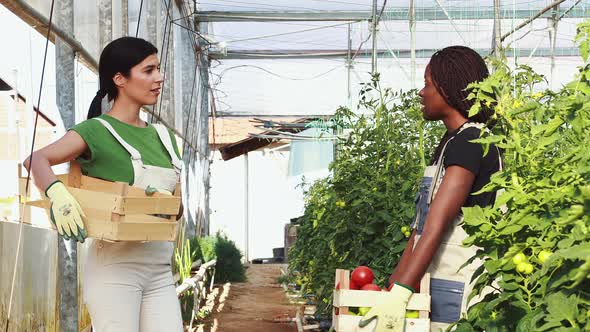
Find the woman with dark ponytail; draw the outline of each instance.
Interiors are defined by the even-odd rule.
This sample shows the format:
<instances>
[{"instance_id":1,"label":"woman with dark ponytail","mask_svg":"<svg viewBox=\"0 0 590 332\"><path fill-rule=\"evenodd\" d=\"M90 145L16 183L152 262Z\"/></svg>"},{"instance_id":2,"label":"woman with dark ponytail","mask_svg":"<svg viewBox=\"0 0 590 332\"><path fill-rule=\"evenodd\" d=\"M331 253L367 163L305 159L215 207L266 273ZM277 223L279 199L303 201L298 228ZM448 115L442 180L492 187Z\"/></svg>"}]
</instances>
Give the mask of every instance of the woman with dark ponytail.
<instances>
[{"instance_id":1,"label":"woman with dark ponytail","mask_svg":"<svg viewBox=\"0 0 590 332\"><path fill-rule=\"evenodd\" d=\"M59 234L65 238L84 242L86 235L84 223L85 215L77 202L51 170L51 166L76 159L85 175L111 181L125 182L143 189L152 188L167 195L174 190L180 174L182 164L179 158L178 148L173 133L161 125L146 123L139 117L142 106L156 104L163 78L160 72L156 48L150 43L140 38L124 37L113 41L104 48L99 61L99 89L90 106L87 120L71 128L61 139L38 151L24 163L33 175L37 186L44 191L51 202L51 219L56 224ZM183 331L181 314L171 270L173 246L172 242L109 242L91 238L89 242L83 281L83 292L95 332L155 332L168 331L179 332ZM102 115L101 103L105 95L111 104L109 111Z\"/></svg>"},{"instance_id":2,"label":"woman with dark ponytail","mask_svg":"<svg viewBox=\"0 0 590 332\"><path fill-rule=\"evenodd\" d=\"M482 262L476 261L462 267L475 254L476 248L461 246L467 236L462 227L462 207L489 206L495 202L495 193L474 194L490 181L490 176L501 169L501 158L499 150L493 145L485 156L481 145L470 141L478 138L482 130L487 130L493 110L487 109L470 118L469 111L474 102L466 99L470 91L466 88L470 83L482 81L489 75L485 62L474 50L461 46L453 46L442 49L433 55L425 71L425 86L420 92L424 120L442 121L447 129L422 179L416 202L416 213L412 226L413 232L398 265L389 279L391 290L381 303L371 309L358 325L370 329L368 325L376 320L376 332L403 332L407 304L411 295L417 288L425 273L430 273L431 313L431 331L437 331L458 320L468 307L467 299L471 290L471 277Z\"/></svg>"}]
</instances>

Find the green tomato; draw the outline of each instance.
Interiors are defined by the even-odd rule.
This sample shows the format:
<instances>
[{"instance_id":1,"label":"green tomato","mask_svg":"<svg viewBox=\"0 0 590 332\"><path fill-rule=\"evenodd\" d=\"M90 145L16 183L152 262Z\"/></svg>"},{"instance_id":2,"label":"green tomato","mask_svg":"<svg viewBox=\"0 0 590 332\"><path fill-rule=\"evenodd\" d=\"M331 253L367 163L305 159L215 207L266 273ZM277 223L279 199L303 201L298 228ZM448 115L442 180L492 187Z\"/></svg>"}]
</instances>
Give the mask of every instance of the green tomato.
<instances>
[{"instance_id":1,"label":"green tomato","mask_svg":"<svg viewBox=\"0 0 590 332\"><path fill-rule=\"evenodd\" d=\"M524 274L528 275L532 273L534 269L533 265L529 263L524 263L526 264L524 272Z\"/></svg>"},{"instance_id":2,"label":"green tomato","mask_svg":"<svg viewBox=\"0 0 590 332\"><path fill-rule=\"evenodd\" d=\"M415 310L407 310L406 313L405 317L408 318L419 318L419 311Z\"/></svg>"},{"instance_id":3,"label":"green tomato","mask_svg":"<svg viewBox=\"0 0 590 332\"><path fill-rule=\"evenodd\" d=\"M551 252L547 250L542 250L538 255L539 260L543 265L547 259L552 255L552 252Z\"/></svg>"},{"instance_id":4,"label":"green tomato","mask_svg":"<svg viewBox=\"0 0 590 332\"><path fill-rule=\"evenodd\" d=\"M360 307L358 311L358 315L360 316L364 316L365 315L369 312L371 308L369 307Z\"/></svg>"},{"instance_id":5,"label":"green tomato","mask_svg":"<svg viewBox=\"0 0 590 332\"><path fill-rule=\"evenodd\" d=\"M404 231L404 235L407 239L408 238L411 236L411 232L410 231L406 231L405 233Z\"/></svg>"},{"instance_id":6,"label":"green tomato","mask_svg":"<svg viewBox=\"0 0 590 332\"><path fill-rule=\"evenodd\" d=\"M518 253L513 257L512 262L517 266L522 263L525 263L527 260L527 258L525 254L523 253Z\"/></svg>"},{"instance_id":7,"label":"green tomato","mask_svg":"<svg viewBox=\"0 0 590 332\"><path fill-rule=\"evenodd\" d=\"M409 229L407 226L402 226L401 228L401 232L404 233L410 230Z\"/></svg>"},{"instance_id":8,"label":"green tomato","mask_svg":"<svg viewBox=\"0 0 590 332\"><path fill-rule=\"evenodd\" d=\"M524 262L520 262L516 267L517 272L521 273L525 273L527 266L528 263Z\"/></svg>"}]
</instances>

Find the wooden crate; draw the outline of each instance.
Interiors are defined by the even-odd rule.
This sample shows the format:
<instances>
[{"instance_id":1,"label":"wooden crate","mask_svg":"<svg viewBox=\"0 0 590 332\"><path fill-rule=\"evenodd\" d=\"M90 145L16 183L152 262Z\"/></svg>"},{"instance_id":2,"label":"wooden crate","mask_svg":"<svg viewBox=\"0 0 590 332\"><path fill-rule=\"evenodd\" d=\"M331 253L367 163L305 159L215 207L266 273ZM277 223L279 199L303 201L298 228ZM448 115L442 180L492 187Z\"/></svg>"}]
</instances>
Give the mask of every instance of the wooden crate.
<instances>
[{"instance_id":1,"label":"wooden crate","mask_svg":"<svg viewBox=\"0 0 590 332\"><path fill-rule=\"evenodd\" d=\"M113 241L174 241L177 235L178 223L176 219L181 203L181 187L179 182L172 196L155 192L152 196L147 196L144 189L132 186L123 182L111 182L82 175L79 164L70 161L70 173L56 176L65 184L68 190L77 200L81 206L87 218L85 224L89 237L97 239ZM26 201L25 205L43 208L49 213L50 201L45 199L33 201ZM26 177L22 176L21 169L19 166L19 190L21 197L27 197L25 192L26 184ZM169 219L154 215L170 215ZM28 185L31 190L34 186L32 182Z\"/></svg>"},{"instance_id":2,"label":"wooden crate","mask_svg":"<svg viewBox=\"0 0 590 332\"><path fill-rule=\"evenodd\" d=\"M336 332L353 332L360 331L358 324L362 317L349 314L349 307L374 307L383 296L387 296L386 292L371 291L353 290L349 289L350 281L350 270L336 269L335 287L339 288L334 291L333 304L333 318L332 323L333 327ZM419 311L419 318L407 318L405 324L405 332L426 332L430 331L430 321L429 317L430 307L430 277L427 273L422 280L420 286L420 293L416 293L412 295L407 306L407 310L414 310Z\"/></svg>"}]
</instances>

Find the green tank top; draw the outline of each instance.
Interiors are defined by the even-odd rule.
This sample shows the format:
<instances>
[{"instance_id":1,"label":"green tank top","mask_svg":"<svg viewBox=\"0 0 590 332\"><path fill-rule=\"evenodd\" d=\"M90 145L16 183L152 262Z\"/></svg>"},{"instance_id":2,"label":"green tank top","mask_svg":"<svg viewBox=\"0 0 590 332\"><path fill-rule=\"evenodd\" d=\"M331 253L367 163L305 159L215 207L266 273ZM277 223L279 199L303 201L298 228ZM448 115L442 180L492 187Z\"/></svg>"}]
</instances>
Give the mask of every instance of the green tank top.
<instances>
[{"instance_id":1,"label":"green tank top","mask_svg":"<svg viewBox=\"0 0 590 332\"><path fill-rule=\"evenodd\" d=\"M131 162L130 155L103 125L99 121L90 119L82 122L69 129L74 131L82 137L88 146L88 150L75 160L80 164L82 172L85 175L110 181L126 182L132 185L134 180L133 168ZM142 129L125 123L108 115L104 114L99 117L108 122L121 137L126 142L140 152L144 164L166 168L172 168L171 159L159 138L156 129L150 124ZM179 157L177 142L172 132L168 129L174 149Z\"/></svg>"}]
</instances>

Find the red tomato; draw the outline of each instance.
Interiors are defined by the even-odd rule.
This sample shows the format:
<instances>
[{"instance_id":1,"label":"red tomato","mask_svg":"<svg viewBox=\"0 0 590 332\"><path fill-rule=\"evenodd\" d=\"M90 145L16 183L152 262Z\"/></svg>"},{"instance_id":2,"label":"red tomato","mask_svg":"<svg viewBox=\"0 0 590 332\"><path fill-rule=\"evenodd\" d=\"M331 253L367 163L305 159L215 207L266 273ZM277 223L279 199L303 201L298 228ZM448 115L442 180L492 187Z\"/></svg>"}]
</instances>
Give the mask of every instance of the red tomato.
<instances>
[{"instance_id":1,"label":"red tomato","mask_svg":"<svg viewBox=\"0 0 590 332\"><path fill-rule=\"evenodd\" d=\"M356 283L351 280L350 279L349 288L349 289L354 290L359 290L360 288Z\"/></svg>"},{"instance_id":2,"label":"red tomato","mask_svg":"<svg viewBox=\"0 0 590 332\"><path fill-rule=\"evenodd\" d=\"M351 277L351 281L353 282L360 287L372 283L374 279L374 275L371 269L365 266L360 266L356 268L352 271Z\"/></svg>"},{"instance_id":3,"label":"red tomato","mask_svg":"<svg viewBox=\"0 0 590 332\"><path fill-rule=\"evenodd\" d=\"M340 290L340 283L337 283L337 285L335 287L336 290Z\"/></svg>"},{"instance_id":4,"label":"red tomato","mask_svg":"<svg viewBox=\"0 0 590 332\"><path fill-rule=\"evenodd\" d=\"M362 287L361 290L372 291L381 291L381 289L378 285L372 284L367 284Z\"/></svg>"}]
</instances>

